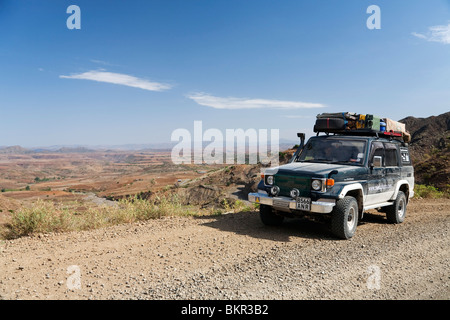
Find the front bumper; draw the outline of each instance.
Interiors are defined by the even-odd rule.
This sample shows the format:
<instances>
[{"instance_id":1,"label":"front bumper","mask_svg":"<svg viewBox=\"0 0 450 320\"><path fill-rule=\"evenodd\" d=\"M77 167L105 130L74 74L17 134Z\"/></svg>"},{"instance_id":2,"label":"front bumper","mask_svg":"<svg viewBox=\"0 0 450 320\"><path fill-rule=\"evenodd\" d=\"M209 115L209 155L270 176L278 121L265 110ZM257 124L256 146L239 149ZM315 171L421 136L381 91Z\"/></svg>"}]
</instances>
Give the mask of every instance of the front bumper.
<instances>
[{"instance_id":1,"label":"front bumper","mask_svg":"<svg viewBox=\"0 0 450 320\"><path fill-rule=\"evenodd\" d=\"M277 197L271 197L264 193L249 193L248 197L248 201L253 203L257 203L274 207L275 209L283 211L293 211L297 210L297 203L295 199L288 197L279 196ZM317 201L311 201L311 210L308 212L317 213L331 213L335 205L335 200L331 199L320 199Z\"/></svg>"}]
</instances>

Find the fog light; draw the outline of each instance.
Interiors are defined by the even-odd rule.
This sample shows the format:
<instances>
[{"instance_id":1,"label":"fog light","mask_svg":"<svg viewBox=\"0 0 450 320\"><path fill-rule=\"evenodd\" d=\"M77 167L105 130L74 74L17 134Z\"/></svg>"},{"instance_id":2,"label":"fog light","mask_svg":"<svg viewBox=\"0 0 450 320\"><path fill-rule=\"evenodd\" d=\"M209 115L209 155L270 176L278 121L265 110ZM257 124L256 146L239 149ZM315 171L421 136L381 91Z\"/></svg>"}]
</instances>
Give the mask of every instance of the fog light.
<instances>
[{"instance_id":1,"label":"fog light","mask_svg":"<svg viewBox=\"0 0 450 320\"><path fill-rule=\"evenodd\" d=\"M270 190L270 191L273 196L277 196L279 194L280 190L281 189L277 186L273 186Z\"/></svg>"},{"instance_id":2,"label":"fog light","mask_svg":"<svg viewBox=\"0 0 450 320\"><path fill-rule=\"evenodd\" d=\"M290 192L290 196L295 199L296 198L300 195L300 194L299 190L294 188L294 190L293 188Z\"/></svg>"},{"instance_id":3,"label":"fog light","mask_svg":"<svg viewBox=\"0 0 450 320\"><path fill-rule=\"evenodd\" d=\"M321 190L322 186L322 182L319 180L313 180L311 184L312 189L317 191Z\"/></svg>"}]
</instances>

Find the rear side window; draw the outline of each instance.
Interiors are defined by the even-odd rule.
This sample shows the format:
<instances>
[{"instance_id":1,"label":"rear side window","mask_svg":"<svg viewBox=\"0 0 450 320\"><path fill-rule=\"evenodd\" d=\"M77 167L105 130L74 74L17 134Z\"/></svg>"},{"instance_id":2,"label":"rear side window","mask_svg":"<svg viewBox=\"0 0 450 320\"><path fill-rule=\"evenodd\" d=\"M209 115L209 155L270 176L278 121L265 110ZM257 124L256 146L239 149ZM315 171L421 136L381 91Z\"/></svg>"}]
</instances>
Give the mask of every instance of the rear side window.
<instances>
[{"instance_id":1,"label":"rear side window","mask_svg":"<svg viewBox=\"0 0 450 320\"><path fill-rule=\"evenodd\" d=\"M393 166L397 166L399 165L398 160L398 154L396 145L391 143L385 143L385 166L388 167Z\"/></svg>"}]
</instances>

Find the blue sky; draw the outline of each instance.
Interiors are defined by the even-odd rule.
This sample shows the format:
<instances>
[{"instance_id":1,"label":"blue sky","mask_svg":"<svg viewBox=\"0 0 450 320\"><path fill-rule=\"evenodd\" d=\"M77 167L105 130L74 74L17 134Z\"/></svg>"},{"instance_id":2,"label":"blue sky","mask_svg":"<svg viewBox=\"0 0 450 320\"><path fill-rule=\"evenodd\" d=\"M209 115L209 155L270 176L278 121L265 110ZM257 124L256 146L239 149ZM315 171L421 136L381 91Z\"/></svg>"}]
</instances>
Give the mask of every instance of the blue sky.
<instances>
[{"instance_id":1,"label":"blue sky","mask_svg":"<svg viewBox=\"0 0 450 320\"><path fill-rule=\"evenodd\" d=\"M296 131L311 133L317 113L344 111L375 114L397 120L407 116L426 117L450 111L450 0L411 1L389 0L310 1L290 0L190 0L102 1L0 0L0 125L3 133L0 137L0 146L21 145L26 147L58 145L109 145L169 142L173 131L179 128L193 130L194 121L202 120L204 129L279 129L281 139L296 140ZM365 24L370 15L366 11L370 5L378 5L381 10L381 29L369 30ZM68 30L66 20L71 16L65 10L73 4L81 8L81 29Z\"/></svg>"}]
</instances>

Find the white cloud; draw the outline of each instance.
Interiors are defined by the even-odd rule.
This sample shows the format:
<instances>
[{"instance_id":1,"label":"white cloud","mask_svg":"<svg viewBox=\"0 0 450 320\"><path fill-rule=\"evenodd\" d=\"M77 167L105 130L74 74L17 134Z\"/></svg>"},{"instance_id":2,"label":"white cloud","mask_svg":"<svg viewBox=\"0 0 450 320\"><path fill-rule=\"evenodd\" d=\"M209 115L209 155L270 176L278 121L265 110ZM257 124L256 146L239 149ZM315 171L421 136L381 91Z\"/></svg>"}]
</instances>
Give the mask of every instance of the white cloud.
<instances>
[{"instance_id":1,"label":"white cloud","mask_svg":"<svg viewBox=\"0 0 450 320\"><path fill-rule=\"evenodd\" d=\"M411 34L416 37L423 39L427 39L428 38L424 35L419 33L413 32Z\"/></svg>"},{"instance_id":2,"label":"white cloud","mask_svg":"<svg viewBox=\"0 0 450 320\"><path fill-rule=\"evenodd\" d=\"M221 97L216 97L208 94L202 93L189 94L188 97L197 103L201 105L211 107L217 109L247 109L266 108L289 109L319 108L326 106L318 103L299 102L291 101L274 100L260 99L252 99L228 97L225 98Z\"/></svg>"},{"instance_id":3,"label":"white cloud","mask_svg":"<svg viewBox=\"0 0 450 320\"><path fill-rule=\"evenodd\" d=\"M424 39L428 41L437 42L445 44L450 44L450 23L447 25L443 25L433 26L428 28L429 31L425 34L424 34L413 32L412 35L419 38Z\"/></svg>"},{"instance_id":4,"label":"white cloud","mask_svg":"<svg viewBox=\"0 0 450 320\"><path fill-rule=\"evenodd\" d=\"M74 74L69 76L61 75L58 77L68 79L79 79L90 80L115 84L138 88L145 90L154 91L161 91L170 89L172 86L170 85L156 82L152 82L147 80L134 77L129 75L109 72L102 70L96 70L78 74Z\"/></svg>"},{"instance_id":5,"label":"white cloud","mask_svg":"<svg viewBox=\"0 0 450 320\"><path fill-rule=\"evenodd\" d=\"M114 67L119 66L120 68L120 65L111 63L103 60L94 59L90 59L90 62L101 65L106 66Z\"/></svg>"}]
</instances>

